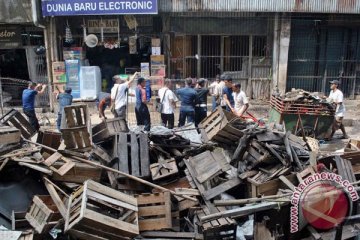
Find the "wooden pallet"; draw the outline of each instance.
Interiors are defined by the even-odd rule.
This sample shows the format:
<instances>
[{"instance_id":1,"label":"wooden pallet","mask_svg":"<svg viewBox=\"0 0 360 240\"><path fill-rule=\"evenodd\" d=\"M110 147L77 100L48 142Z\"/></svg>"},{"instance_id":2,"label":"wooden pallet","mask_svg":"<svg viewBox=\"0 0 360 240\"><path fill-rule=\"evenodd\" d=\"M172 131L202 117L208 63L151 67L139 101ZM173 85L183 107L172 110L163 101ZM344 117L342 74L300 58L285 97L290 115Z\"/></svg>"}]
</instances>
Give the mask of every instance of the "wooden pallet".
<instances>
[{"instance_id":1,"label":"wooden pallet","mask_svg":"<svg viewBox=\"0 0 360 240\"><path fill-rule=\"evenodd\" d=\"M168 159L170 160L165 160L161 162L152 164L151 163L150 168L152 179L153 181L158 182L168 182L176 180L178 177L178 168L175 159Z\"/></svg>"},{"instance_id":2,"label":"wooden pallet","mask_svg":"<svg viewBox=\"0 0 360 240\"><path fill-rule=\"evenodd\" d=\"M142 194L136 196L138 203L139 213L139 230L142 231L152 230L171 229L173 226L172 222L171 205L171 197L169 192L160 192L162 193L148 194Z\"/></svg>"},{"instance_id":3,"label":"wooden pallet","mask_svg":"<svg viewBox=\"0 0 360 240\"><path fill-rule=\"evenodd\" d=\"M129 130L125 120L120 118L115 118L113 119L108 119L104 120L99 124L95 125L92 129L92 134L93 138L92 139L94 143L98 143L106 140L110 138L116 134L120 132L129 132Z\"/></svg>"},{"instance_id":4,"label":"wooden pallet","mask_svg":"<svg viewBox=\"0 0 360 240\"><path fill-rule=\"evenodd\" d=\"M113 158L117 158L117 161L113 164L112 168L116 169L134 176L141 177L150 177L150 161L149 156L148 135L143 133L139 134L132 133L119 133L114 136L113 154ZM120 178L123 176L118 176L116 177Z\"/></svg>"},{"instance_id":5,"label":"wooden pallet","mask_svg":"<svg viewBox=\"0 0 360 240\"><path fill-rule=\"evenodd\" d=\"M221 217L214 220L203 223L200 225L200 229L203 234L204 238L204 240L235 240L236 238L236 233L237 225L235 221L227 217ZM201 210L196 211L196 214L198 222L200 222L200 218L210 214L210 210L205 206L203 206ZM224 210L224 208L217 208L218 211Z\"/></svg>"},{"instance_id":6,"label":"wooden pallet","mask_svg":"<svg viewBox=\"0 0 360 240\"><path fill-rule=\"evenodd\" d=\"M86 125L81 127L65 128L61 129L63 139L66 146L66 149L74 149L83 150L91 148L91 144L90 135L88 131Z\"/></svg>"},{"instance_id":7,"label":"wooden pallet","mask_svg":"<svg viewBox=\"0 0 360 240\"><path fill-rule=\"evenodd\" d=\"M198 125L201 130L202 141L206 142L211 141L215 141L226 144L232 144L240 139L243 135L240 129L245 129L245 122L232 113L225 111L220 107L219 107L213 112Z\"/></svg>"},{"instance_id":8,"label":"wooden pallet","mask_svg":"<svg viewBox=\"0 0 360 240\"><path fill-rule=\"evenodd\" d=\"M26 213L25 217L33 228L34 228L36 232L40 234L48 231L62 218L55 204L50 196L44 195L37 195L33 197L33 202L30 208L30 210Z\"/></svg>"},{"instance_id":9,"label":"wooden pallet","mask_svg":"<svg viewBox=\"0 0 360 240\"><path fill-rule=\"evenodd\" d=\"M0 145L6 144L10 144L19 143L21 138L21 133L18 128L7 126L0 126Z\"/></svg>"},{"instance_id":10,"label":"wooden pallet","mask_svg":"<svg viewBox=\"0 0 360 240\"><path fill-rule=\"evenodd\" d=\"M36 131L25 118L21 113L14 109L11 109L10 111L0 118L0 124L12 126L20 130L22 136L27 139L31 138L36 132Z\"/></svg>"},{"instance_id":11,"label":"wooden pallet","mask_svg":"<svg viewBox=\"0 0 360 240\"><path fill-rule=\"evenodd\" d=\"M137 199L90 180L89 180L84 183L84 185L71 195L69 201L67 211L67 216L65 220L65 230L66 232L73 229L79 231L109 239L124 239L124 237L134 237L139 234L138 217L138 208Z\"/></svg>"}]
</instances>

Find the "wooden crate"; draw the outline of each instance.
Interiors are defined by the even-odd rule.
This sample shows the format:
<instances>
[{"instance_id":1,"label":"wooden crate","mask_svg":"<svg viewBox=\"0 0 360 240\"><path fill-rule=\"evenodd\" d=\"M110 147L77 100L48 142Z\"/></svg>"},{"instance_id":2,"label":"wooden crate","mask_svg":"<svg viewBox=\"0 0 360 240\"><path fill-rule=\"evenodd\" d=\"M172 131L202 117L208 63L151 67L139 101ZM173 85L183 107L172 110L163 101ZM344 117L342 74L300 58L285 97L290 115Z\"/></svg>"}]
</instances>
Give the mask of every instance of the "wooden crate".
<instances>
[{"instance_id":1,"label":"wooden crate","mask_svg":"<svg viewBox=\"0 0 360 240\"><path fill-rule=\"evenodd\" d=\"M229 164L226 159L226 157L222 151L206 151L204 152L188 159L190 160L183 159L188 171L192 178L193 182L199 190L201 194L205 200L209 200L234 187L235 187L241 183L240 179L236 177L220 182L214 180L218 180L218 176L222 173L229 170L231 168Z\"/></svg>"},{"instance_id":2,"label":"wooden crate","mask_svg":"<svg viewBox=\"0 0 360 240\"><path fill-rule=\"evenodd\" d=\"M139 134L132 133L119 133L114 136L113 154L113 158L117 158L117 161L113 164L112 168L116 169L134 176L141 177L150 177L150 161L149 156L148 135L143 133ZM120 178L123 176L116 176Z\"/></svg>"},{"instance_id":3,"label":"wooden crate","mask_svg":"<svg viewBox=\"0 0 360 240\"><path fill-rule=\"evenodd\" d=\"M65 105L63 115L62 113L61 129L66 128L64 129L69 128L87 126L90 133L91 129L91 126L89 113L87 107L88 106L84 104L80 104L78 105L74 105L66 106Z\"/></svg>"},{"instance_id":4,"label":"wooden crate","mask_svg":"<svg viewBox=\"0 0 360 240\"><path fill-rule=\"evenodd\" d=\"M204 238L204 240L236 240L236 233L237 225L235 221L227 217L220 217L220 218L200 224L200 229L203 234ZM201 210L196 211L196 214L198 222L200 222L200 218L210 214L210 213L209 209L205 206L203 206ZM226 209L222 208L217 208L217 210L221 211Z\"/></svg>"},{"instance_id":5,"label":"wooden crate","mask_svg":"<svg viewBox=\"0 0 360 240\"><path fill-rule=\"evenodd\" d=\"M116 133L123 132L128 132L129 130L127 124L125 120L120 118L115 118L113 119L108 119L104 120L99 124L95 125L92 129L92 139L94 143L98 143L106 140L110 138L116 134Z\"/></svg>"},{"instance_id":6,"label":"wooden crate","mask_svg":"<svg viewBox=\"0 0 360 240\"><path fill-rule=\"evenodd\" d=\"M109 239L122 239L125 237L134 237L139 234L138 217L138 208L137 199L125 194L90 180L89 180L84 183L84 185L71 195L68 203L67 216L65 220L65 230L66 232L73 229L79 231Z\"/></svg>"},{"instance_id":7,"label":"wooden crate","mask_svg":"<svg viewBox=\"0 0 360 240\"><path fill-rule=\"evenodd\" d=\"M12 126L20 130L22 136L27 139L31 138L36 132L36 131L25 118L21 113L14 109L11 109L10 111L0 118L0 124Z\"/></svg>"},{"instance_id":8,"label":"wooden crate","mask_svg":"<svg viewBox=\"0 0 360 240\"><path fill-rule=\"evenodd\" d=\"M12 230L23 230L32 229L32 227L29 223L25 217L26 216L26 212L18 212L12 211L11 221L12 225Z\"/></svg>"},{"instance_id":9,"label":"wooden crate","mask_svg":"<svg viewBox=\"0 0 360 240\"><path fill-rule=\"evenodd\" d=\"M10 144L19 143L21 138L21 133L18 128L7 126L0 126L0 145L6 144Z\"/></svg>"},{"instance_id":10,"label":"wooden crate","mask_svg":"<svg viewBox=\"0 0 360 240\"><path fill-rule=\"evenodd\" d=\"M88 131L86 125L81 127L65 128L61 129L63 139L66 146L66 149L74 149L83 150L91 148L91 144L90 135Z\"/></svg>"},{"instance_id":11,"label":"wooden crate","mask_svg":"<svg viewBox=\"0 0 360 240\"><path fill-rule=\"evenodd\" d=\"M90 179L99 182L101 177L102 169L92 166L88 164L75 161L74 160L75 166L68 171L63 175L57 174L59 173L54 172L51 178L52 180L62 182L66 182L83 184L86 180ZM55 163L53 166L58 169L61 165L61 164Z\"/></svg>"},{"instance_id":12,"label":"wooden crate","mask_svg":"<svg viewBox=\"0 0 360 240\"><path fill-rule=\"evenodd\" d=\"M143 194L136 196L138 202L139 216L139 231L155 230L168 229L172 228L171 200L170 192L160 192L162 193L148 194Z\"/></svg>"},{"instance_id":13,"label":"wooden crate","mask_svg":"<svg viewBox=\"0 0 360 240\"><path fill-rule=\"evenodd\" d=\"M258 183L253 181L249 178L246 179L249 181L248 188L248 193L249 197L255 197L272 195L276 195L279 189L287 189L287 187L280 179L276 179L272 180L262 183ZM297 185L297 178L295 174L291 174L285 177L289 180L289 181L295 185Z\"/></svg>"},{"instance_id":14,"label":"wooden crate","mask_svg":"<svg viewBox=\"0 0 360 240\"><path fill-rule=\"evenodd\" d=\"M59 152L55 152L44 161L44 164L50 168L53 171L62 176L64 175L71 169L75 166L75 163L70 159L65 157L61 154Z\"/></svg>"},{"instance_id":15,"label":"wooden crate","mask_svg":"<svg viewBox=\"0 0 360 240\"><path fill-rule=\"evenodd\" d=\"M36 232L40 234L46 232L52 228L61 218L61 216L55 204L50 196L46 195L37 195L33 197L33 202L30 208L30 210L26 213L25 217L33 228L34 228Z\"/></svg>"},{"instance_id":16,"label":"wooden crate","mask_svg":"<svg viewBox=\"0 0 360 240\"><path fill-rule=\"evenodd\" d=\"M150 165L150 169L152 178L153 181L157 182L161 181L162 182L169 182L177 179L178 177L178 168L175 159L170 159L159 163L155 163Z\"/></svg>"},{"instance_id":17,"label":"wooden crate","mask_svg":"<svg viewBox=\"0 0 360 240\"><path fill-rule=\"evenodd\" d=\"M54 149L58 149L61 143L61 133L53 131L47 130L39 130L37 138L37 143L39 143L52 148ZM47 153L51 155L52 153L51 151L44 148L42 149L42 153L46 152Z\"/></svg>"},{"instance_id":18,"label":"wooden crate","mask_svg":"<svg viewBox=\"0 0 360 240\"><path fill-rule=\"evenodd\" d=\"M244 134L239 130L245 129L245 122L233 114L224 110L220 107L219 107L213 112L198 125L201 130L201 135L204 142L215 141L226 144L233 144L239 140Z\"/></svg>"}]
</instances>

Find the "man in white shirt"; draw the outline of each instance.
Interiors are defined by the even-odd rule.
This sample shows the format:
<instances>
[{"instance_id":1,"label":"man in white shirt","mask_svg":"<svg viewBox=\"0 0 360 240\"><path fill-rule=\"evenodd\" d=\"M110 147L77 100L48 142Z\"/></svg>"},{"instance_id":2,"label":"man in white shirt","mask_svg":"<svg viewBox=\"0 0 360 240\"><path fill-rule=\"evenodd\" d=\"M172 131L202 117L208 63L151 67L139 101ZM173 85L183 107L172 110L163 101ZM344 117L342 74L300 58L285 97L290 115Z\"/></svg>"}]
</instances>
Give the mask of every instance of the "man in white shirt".
<instances>
[{"instance_id":1,"label":"man in white shirt","mask_svg":"<svg viewBox=\"0 0 360 240\"><path fill-rule=\"evenodd\" d=\"M231 108L231 111L236 115L240 117L245 113L249 106L249 102L247 97L246 96L245 92L241 90L241 84L235 84L234 87L232 95L233 95L234 101L235 103L234 108Z\"/></svg>"},{"instance_id":2,"label":"man in white shirt","mask_svg":"<svg viewBox=\"0 0 360 240\"><path fill-rule=\"evenodd\" d=\"M220 76L218 75L217 74L215 80L213 83L212 82L208 88L211 94L212 98L212 112L215 111L217 106L218 106L217 101L217 96L215 95L215 91L220 81Z\"/></svg>"},{"instance_id":3,"label":"man in white shirt","mask_svg":"<svg viewBox=\"0 0 360 240\"><path fill-rule=\"evenodd\" d=\"M162 106L161 117L163 126L168 127L166 128L172 129L174 126L174 111L176 107L176 103L178 99L174 93L170 89L172 85L171 81L170 79L166 79L163 88L159 89L158 94L160 101L161 104L162 102Z\"/></svg>"},{"instance_id":4,"label":"man in white shirt","mask_svg":"<svg viewBox=\"0 0 360 240\"><path fill-rule=\"evenodd\" d=\"M126 118L126 113L127 97L128 89L132 82L135 78L137 74L137 71L131 78L123 79L118 75L114 75L113 80L116 82L111 90L111 105L115 103L115 108L114 117L116 117L121 118L125 120ZM134 94L129 94L129 96L134 96Z\"/></svg>"},{"instance_id":5,"label":"man in white shirt","mask_svg":"<svg viewBox=\"0 0 360 240\"><path fill-rule=\"evenodd\" d=\"M216 98L216 107L219 106L226 107L226 103L223 97L224 93L225 84L224 80L224 76L223 75L220 77L220 81L217 85L214 90L214 92L213 96L217 97Z\"/></svg>"},{"instance_id":6,"label":"man in white shirt","mask_svg":"<svg viewBox=\"0 0 360 240\"><path fill-rule=\"evenodd\" d=\"M335 114L335 118L332 129L332 132L329 139L331 139L336 131L340 128L343 134L343 138L346 139L350 137L346 134L346 133L344 125L342 123L344 116L345 110L346 112L345 106L343 102L343 95L342 91L338 89L338 87L340 83L338 80L332 80L334 81L330 81L331 86L330 87L331 89L330 94L328 98L328 101L332 103L336 106Z\"/></svg>"}]
</instances>

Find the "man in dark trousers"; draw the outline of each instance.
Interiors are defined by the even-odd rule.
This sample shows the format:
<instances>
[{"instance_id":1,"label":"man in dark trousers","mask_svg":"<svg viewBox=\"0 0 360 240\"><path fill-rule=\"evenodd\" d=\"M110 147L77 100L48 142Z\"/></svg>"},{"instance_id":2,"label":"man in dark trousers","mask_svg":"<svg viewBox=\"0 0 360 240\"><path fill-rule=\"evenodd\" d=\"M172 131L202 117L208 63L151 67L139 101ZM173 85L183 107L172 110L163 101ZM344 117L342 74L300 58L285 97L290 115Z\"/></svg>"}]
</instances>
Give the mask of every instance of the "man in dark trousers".
<instances>
[{"instance_id":1,"label":"man in dark trousers","mask_svg":"<svg viewBox=\"0 0 360 240\"><path fill-rule=\"evenodd\" d=\"M209 94L209 89L207 88L205 88L206 79L200 78L197 82L197 86L195 89L197 93L196 99L195 112L195 126L198 127L198 125L207 115L207 97Z\"/></svg>"},{"instance_id":2,"label":"man in dark trousers","mask_svg":"<svg viewBox=\"0 0 360 240\"><path fill-rule=\"evenodd\" d=\"M197 93L195 89L191 88L192 83L192 79L189 78L185 80L186 87L177 90L176 93L181 101L180 111L179 122L178 126L181 127L185 125L186 118L188 123L192 123L194 122L195 114L195 109L194 109Z\"/></svg>"},{"instance_id":3,"label":"man in dark trousers","mask_svg":"<svg viewBox=\"0 0 360 240\"><path fill-rule=\"evenodd\" d=\"M35 106L35 98L37 94L41 95L45 92L46 86L45 84L41 84L35 85L37 84L33 82L29 82L28 88L23 91L22 96L23 111L26 116L27 116L32 127L33 127L37 132L40 128L37 117L36 116L35 109L34 104Z\"/></svg>"},{"instance_id":4,"label":"man in dark trousers","mask_svg":"<svg viewBox=\"0 0 360 240\"><path fill-rule=\"evenodd\" d=\"M233 92L232 87L233 89L232 78L230 76L226 75L224 77L225 86L223 94L224 100L226 104L226 110L230 112L233 107L234 109L234 103L235 105L234 99L232 94Z\"/></svg>"},{"instance_id":5,"label":"man in dark trousers","mask_svg":"<svg viewBox=\"0 0 360 240\"><path fill-rule=\"evenodd\" d=\"M72 104L73 96L71 95L72 89L69 87L67 87L64 92L64 93L59 92L56 97L59 103L59 109L57 121L57 129L60 131L62 115L64 107L66 106L70 106Z\"/></svg>"},{"instance_id":6,"label":"man in dark trousers","mask_svg":"<svg viewBox=\"0 0 360 240\"><path fill-rule=\"evenodd\" d=\"M136 99L135 112L138 126L143 125L144 125L144 130L146 131L150 131L151 126L150 115L147 105L148 105L152 104L147 101L145 86L146 88L146 83L145 79L141 77L141 78L138 79L138 83L137 87L135 91Z\"/></svg>"}]
</instances>

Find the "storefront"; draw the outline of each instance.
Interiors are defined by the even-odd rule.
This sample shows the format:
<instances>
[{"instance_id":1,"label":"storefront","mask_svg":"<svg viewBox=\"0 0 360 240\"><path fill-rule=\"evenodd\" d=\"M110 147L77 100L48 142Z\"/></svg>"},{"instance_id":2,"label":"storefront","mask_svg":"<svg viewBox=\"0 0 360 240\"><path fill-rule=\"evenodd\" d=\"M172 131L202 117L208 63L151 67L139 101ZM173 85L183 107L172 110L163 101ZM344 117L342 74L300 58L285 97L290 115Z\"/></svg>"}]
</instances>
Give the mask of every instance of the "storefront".
<instances>
[{"instance_id":1,"label":"storefront","mask_svg":"<svg viewBox=\"0 0 360 240\"><path fill-rule=\"evenodd\" d=\"M94 83L99 90L109 92L113 84L112 77L117 74L131 74L137 71L142 72L142 76L150 79L156 75L155 84L158 78L165 75L160 76L158 71L151 71L151 68L156 69L156 63L150 64L152 58L162 58L162 68L165 68L161 45L162 20L158 15L157 0L141 1L98 1L92 0L71 2L60 0L50 1L42 0L42 13L44 17L53 16L53 27L56 34L56 38L51 46L57 48L52 50L53 56L52 72L55 89L68 85L72 87L75 98L94 99L94 95L86 96L82 93L86 87L92 84L89 79L80 79L85 74L81 74L82 68L85 72L85 66L92 66L95 70L100 72L99 79L94 79ZM74 64L74 60L79 61Z\"/></svg>"}]
</instances>

